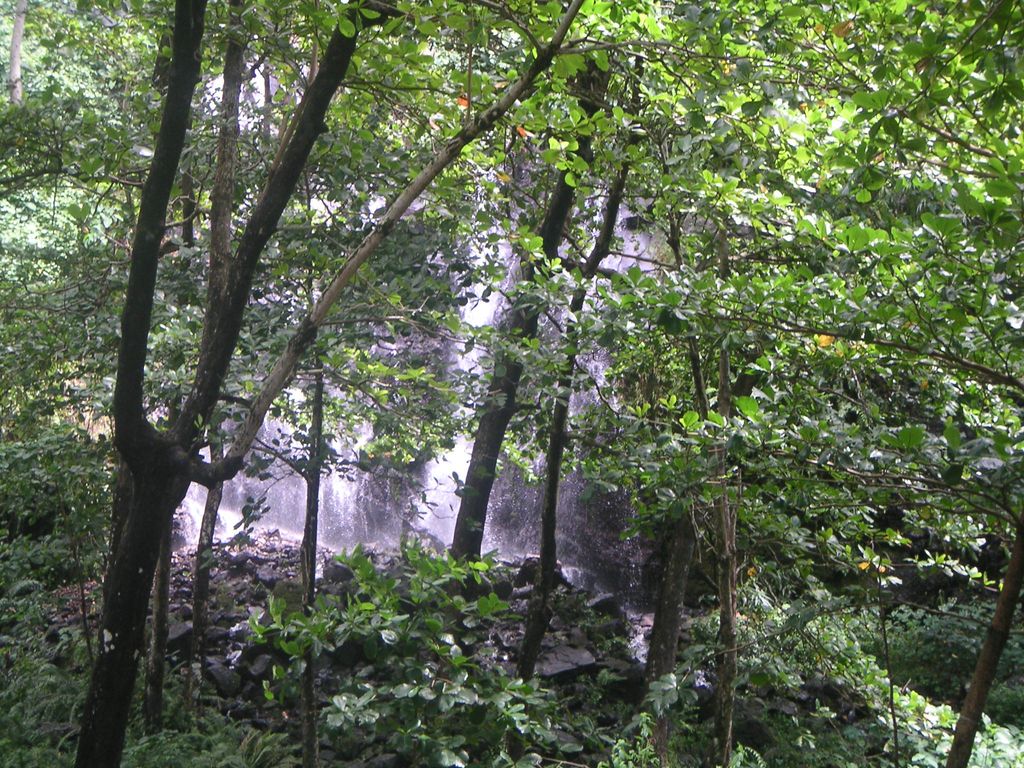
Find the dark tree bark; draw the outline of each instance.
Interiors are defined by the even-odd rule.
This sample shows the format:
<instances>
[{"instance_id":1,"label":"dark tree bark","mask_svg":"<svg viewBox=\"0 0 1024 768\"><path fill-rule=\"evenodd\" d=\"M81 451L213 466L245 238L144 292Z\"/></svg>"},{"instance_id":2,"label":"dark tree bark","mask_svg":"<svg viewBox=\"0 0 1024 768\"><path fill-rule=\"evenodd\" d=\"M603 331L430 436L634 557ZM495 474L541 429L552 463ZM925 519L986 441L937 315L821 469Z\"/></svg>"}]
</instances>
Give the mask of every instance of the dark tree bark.
<instances>
[{"instance_id":1,"label":"dark tree bark","mask_svg":"<svg viewBox=\"0 0 1024 768\"><path fill-rule=\"evenodd\" d=\"M214 537L219 509L223 495L223 483L217 483L208 491L198 537L194 561L192 595L193 602L192 637L187 663L186 698L189 703L195 702L197 710L201 710L201 698L198 694L202 672L205 665L205 646L209 620L210 575L212 566ZM216 461L222 458L223 452L218 443L210 447L211 460Z\"/></svg>"},{"instance_id":2,"label":"dark tree bark","mask_svg":"<svg viewBox=\"0 0 1024 768\"><path fill-rule=\"evenodd\" d=\"M479 418L465 484L461 490L461 500L450 550L454 557L480 557L489 500L496 474L496 468L507 427L516 409L516 399L523 366L517 355L510 352L501 352L496 355L487 397L478 409ZM567 172L562 172L551 196L539 232L545 257L552 261L559 259L559 249L575 200L575 187L567 183ZM511 338L529 340L536 336L542 307L520 303L512 307L506 326L506 332ZM607 77L595 69L582 78L585 92L579 102L589 117L599 109L597 101L607 84ZM528 255L521 263L521 283L526 284L534 280L534 265ZM579 155L590 162L592 136L582 135L577 138Z\"/></svg>"},{"instance_id":3,"label":"dark tree bark","mask_svg":"<svg viewBox=\"0 0 1024 768\"><path fill-rule=\"evenodd\" d=\"M519 677L525 680L533 675L543 639L551 618L550 598L554 590L557 565L557 506L562 464L568 441L566 429L573 373L576 365L576 355L570 351L559 379L555 403L553 407L546 454L546 468L545 489L541 519L540 574L531 599L517 670ZM624 166L616 176L610 188L600 231L581 273L584 279L591 279L610 250L628 175L628 166ZM585 288L578 288L573 294L569 308L569 319L564 334L572 348L577 338L577 324L573 319L582 309L586 296Z\"/></svg>"},{"instance_id":4,"label":"dark tree bark","mask_svg":"<svg viewBox=\"0 0 1024 768\"><path fill-rule=\"evenodd\" d=\"M1007 566L995 610L979 655L966 698L961 708L945 768L967 768L973 748L975 738L989 693L996 675L998 664L1011 630L1014 613L1024 584L1024 523L1018 523L1010 560Z\"/></svg>"},{"instance_id":5,"label":"dark tree bark","mask_svg":"<svg viewBox=\"0 0 1024 768\"><path fill-rule=\"evenodd\" d=\"M312 612L315 601L315 584L317 553L317 535L319 512L319 495L323 462L323 405L324 383L322 368L315 375L311 408L311 419L309 457L305 471L306 495L304 530L300 550L301 575L303 592L303 610L308 615ZM314 659L311 648L305 654L301 683L302 751L303 768L317 768L319 761L318 757L317 716Z\"/></svg>"},{"instance_id":6,"label":"dark tree bark","mask_svg":"<svg viewBox=\"0 0 1024 768\"><path fill-rule=\"evenodd\" d=\"M77 768L105 768L119 764L142 640L150 589L164 523L173 513L189 484L184 453L160 438L144 416L143 382L157 265L169 197L184 144L192 97L199 78L205 0L176 0L173 39L173 60L161 124L151 165L143 190L133 246L127 293L121 324L121 338L114 398L115 445L132 474L132 500L115 510L116 547L105 581L99 649L83 711L76 761Z\"/></svg>"},{"instance_id":7,"label":"dark tree bark","mask_svg":"<svg viewBox=\"0 0 1024 768\"><path fill-rule=\"evenodd\" d=\"M143 704L143 717L147 732L151 733L159 731L162 727L164 678L168 628L169 598L172 547L171 540L173 516L166 519L159 546L159 557L153 583L151 607L150 640L146 668Z\"/></svg>"},{"instance_id":8,"label":"dark tree bark","mask_svg":"<svg viewBox=\"0 0 1024 768\"><path fill-rule=\"evenodd\" d=\"M655 681L675 671L682 612L689 573L696 546L696 531L692 511L681 507L674 510L677 516L667 524L661 536L659 548L662 568L645 672L645 682L648 688ZM703 421L707 419L709 411L704 374L696 339L690 338L688 342L688 355L693 382L695 406ZM669 719L662 715L655 723L654 744L663 765L668 764Z\"/></svg>"},{"instance_id":9,"label":"dark tree bark","mask_svg":"<svg viewBox=\"0 0 1024 768\"><path fill-rule=\"evenodd\" d=\"M10 49L8 73L8 89L10 102L15 105L19 105L23 102L22 68L21 64L25 25L27 13L27 0L17 0L15 10Z\"/></svg>"},{"instance_id":10,"label":"dark tree bark","mask_svg":"<svg viewBox=\"0 0 1024 768\"><path fill-rule=\"evenodd\" d=\"M667 529L661 539L660 550L662 569L645 671L645 684L648 688L654 682L675 671L684 599L696 542L696 536L691 511L680 507L677 518ZM656 719L653 736L654 744L663 766L668 764L669 718L662 716Z\"/></svg>"}]
</instances>

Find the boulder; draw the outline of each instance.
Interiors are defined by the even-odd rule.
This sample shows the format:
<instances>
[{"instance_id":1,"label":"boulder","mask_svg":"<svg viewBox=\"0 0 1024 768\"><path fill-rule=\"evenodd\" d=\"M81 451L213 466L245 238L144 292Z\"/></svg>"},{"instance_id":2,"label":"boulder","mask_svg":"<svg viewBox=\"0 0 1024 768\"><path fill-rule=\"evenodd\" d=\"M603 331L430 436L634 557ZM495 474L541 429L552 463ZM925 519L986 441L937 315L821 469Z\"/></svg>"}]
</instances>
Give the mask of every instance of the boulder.
<instances>
[{"instance_id":1,"label":"boulder","mask_svg":"<svg viewBox=\"0 0 1024 768\"><path fill-rule=\"evenodd\" d=\"M256 580L267 588L273 589L281 578L276 568L268 565L257 568L255 576Z\"/></svg>"},{"instance_id":2,"label":"boulder","mask_svg":"<svg viewBox=\"0 0 1024 768\"><path fill-rule=\"evenodd\" d=\"M348 565L332 559L325 563L322 572L322 581L333 584L344 584L353 580L355 576L354 572Z\"/></svg>"},{"instance_id":3,"label":"boulder","mask_svg":"<svg viewBox=\"0 0 1024 768\"><path fill-rule=\"evenodd\" d=\"M192 621L184 621L169 625L167 637L166 646L168 655L176 654L181 657L187 655L192 642L193 630Z\"/></svg>"},{"instance_id":4,"label":"boulder","mask_svg":"<svg viewBox=\"0 0 1024 768\"><path fill-rule=\"evenodd\" d=\"M206 669L206 675L213 683L219 695L224 698L230 698L238 694L241 689L241 676L236 672L228 667L224 660L214 657L209 660Z\"/></svg>"},{"instance_id":5,"label":"boulder","mask_svg":"<svg viewBox=\"0 0 1024 768\"><path fill-rule=\"evenodd\" d=\"M613 594L606 593L596 596L587 602L587 606L598 615L622 621L626 620L626 613L619 601Z\"/></svg>"},{"instance_id":6,"label":"boulder","mask_svg":"<svg viewBox=\"0 0 1024 768\"><path fill-rule=\"evenodd\" d=\"M562 645L545 652L539 658L537 664L537 674L542 678L555 680L561 682L568 682L576 679L582 675L593 673L597 668L596 660L593 654L584 648L579 648L566 645Z\"/></svg>"}]
</instances>

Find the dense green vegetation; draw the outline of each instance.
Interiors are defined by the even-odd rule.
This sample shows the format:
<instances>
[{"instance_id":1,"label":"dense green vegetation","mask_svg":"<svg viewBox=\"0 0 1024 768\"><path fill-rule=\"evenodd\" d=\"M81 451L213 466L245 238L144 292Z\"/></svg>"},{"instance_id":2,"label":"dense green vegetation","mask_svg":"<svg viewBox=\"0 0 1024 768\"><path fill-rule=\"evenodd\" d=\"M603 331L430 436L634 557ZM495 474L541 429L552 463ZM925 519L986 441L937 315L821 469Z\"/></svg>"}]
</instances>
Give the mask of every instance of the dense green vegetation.
<instances>
[{"instance_id":1,"label":"dense green vegetation","mask_svg":"<svg viewBox=\"0 0 1024 768\"><path fill-rule=\"evenodd\" d=\"M1024 766L1018 606L1024 574L1024 64L1024 6L1014 0L781 2L342 2L253 0L101 3L19 0L0 9L5 95L0 112L0 760L13 766L317 765L415 765ZM468 441L473 457L457 483L460 508L449 555L406 542L389 561L358 550L344 556L345 589L315 587L316 524L309 524L294 569L303 585L254 609L242 654L272 658L256 712L225 676L203 664L229 629L198 631L208 589L215 615L248 621L223 580L203 587L204 567L228 573L238 550L198 545L193 648L166 648L170 573L171 518L192 483L218 490L239 473L265 478L273 461L307 482L307 518L315 521L324 473L379 478L415 512L431 502L416 484L432 463ZM557 577L557 503L571 474L589 498L620 499L628 509L625 533L651 561L638 616L603 615ZM480 549L495 476L515 469L540 489L523 515L541 552L524 583ZM543 672L554 639L597 654L578 676ZM276 438L258 430L269 416L286 430ZM614 524L592 519L595 540Z\"/></svg>"}]
</instances>

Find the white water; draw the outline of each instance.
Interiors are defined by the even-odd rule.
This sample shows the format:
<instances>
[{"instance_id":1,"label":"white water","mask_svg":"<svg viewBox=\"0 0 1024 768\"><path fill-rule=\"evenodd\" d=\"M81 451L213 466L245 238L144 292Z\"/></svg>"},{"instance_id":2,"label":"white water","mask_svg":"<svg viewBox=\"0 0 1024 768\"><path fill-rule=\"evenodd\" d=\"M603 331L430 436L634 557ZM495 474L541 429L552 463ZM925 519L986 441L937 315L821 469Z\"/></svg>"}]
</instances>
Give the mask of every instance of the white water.
<instances>
[{"instance_id":1,"label":"white water","mask_svg":"<svg viewBox=\"0 0 1024 768\"><path fill-rule=\"evenodd\" d=\"M471 437L459 435L450 451L430 461L411 476L388 478L350 467L325 475L321 483L319 540L324 547L340 551L361 544L394 547L408 526L425 531L447 546L451 541L459 504L457 489L467 472L472 446ZM637 542L620 542L616 537L628 513L628 504L620 495L595 495L589 499L582 475L572 471L561 483L559 506L559 553L566 575L581 586L596 590L634 591L639 581L641 549ZM218 541L227 541L242 530L243 509L250 499L264 499L269 511L254 526L260 530L276 529L284 539L301 540L306 492L304 480L278 461L270 468L273 478L261 480L240 476L226 484L216 534ZM538 551L541 486L525 483L518 468L505 468L493 488L483 549L513 558ZM482 299L483 287L476 287L476 296L461 309L461 319L466 325L477 328L494 324L503 301L497 291ZM206 489L194 484L184 500L179 529L187 547L194 547L206 497ZM621 231L622 251L605 262L607 269L624 270L639 262L631 256L647 257L651 239L647 235ZM480 374L485 351L476 348L462 355L460 346L455 365L463 374ZM340 458L353 458L369 437L369 426L363 426L351 443L332 446ZM261 434L267 442L275 436L287 446L290 433L281 424L269 422ZM580 360L596 383L603 384L603 364L600 359ZM574 393L570 407L573 413L597 400L593 392ZM499 251L510 268L508 281L514 280L514 253L507 243ZM540 477L544 468L538 463L533 470Z\"/></svg>"}]
</instances>

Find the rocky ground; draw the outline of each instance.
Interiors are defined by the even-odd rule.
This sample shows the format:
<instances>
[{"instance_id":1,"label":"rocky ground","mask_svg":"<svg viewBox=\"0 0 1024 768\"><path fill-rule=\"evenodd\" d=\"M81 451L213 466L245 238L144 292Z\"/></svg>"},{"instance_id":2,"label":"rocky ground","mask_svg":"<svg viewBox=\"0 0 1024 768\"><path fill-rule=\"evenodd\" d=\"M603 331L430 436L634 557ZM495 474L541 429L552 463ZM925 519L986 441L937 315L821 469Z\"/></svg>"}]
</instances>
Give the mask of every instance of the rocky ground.
<instances>
[{"instance_id":1,"label":"rocky ground","mask_svg":"<svg viewBox=\"0 0 1024 768\"><path fill-rule=\"evenodd\" d=\"M266 698L264 684L272 679L275 665L285 665L288 660L269 645L256 642L251 623L269 623L266 608L271 594L296 607L300 602L298 550L294 543L272 535L263 535L243 549L218 544L211 576L210 625L203 673L205 701L233 719L262 730L286 731L297 727L298 713ZM554 615L536 671L542 683L600 727L615 729L644 696L642 654L652 622L651 614L629 614L614 595L585 593L561 579ZM737 706L736 734L739 740L759 750L769 749L774 739L765 722L772 713L790 715L813 711L819 703L829 706L847 722L862 716L845 692L825 677L808 680L796 699L744 694ZM521 616L525 615L537 563L529 560L502 566L486 576L485 588L510 604L511 616L496 623L489 631L490 659L512 673L522 636ZM174 553L167 652L172 674L183 675L182 661L192 640L191 570L192 556L184 550ZM400 757L371 744L359 753L336 754L327 742L322 745L324 765L366 766L399 768L404 765ZM317 589L322 593L344 596L354 582L353 570L323 552ZM328 653L318 666L318 685L325 702L341 677L367 673L358 660L336 664ZM700 712L709 714L713 680L710 675L697 675L698 685L692 689ZM47 635L56 641L63 627L82 622L70 599L68 611L56 618ZM378 572L394 568L400 555L393 552L368 552ZM689 629L684 627L683 646L689 641Z\"/></svg>"}]
</instances>

